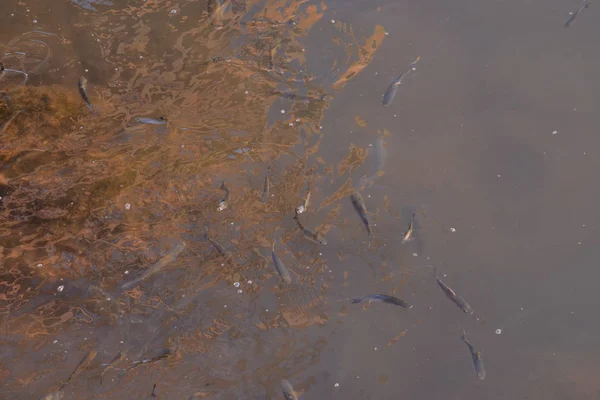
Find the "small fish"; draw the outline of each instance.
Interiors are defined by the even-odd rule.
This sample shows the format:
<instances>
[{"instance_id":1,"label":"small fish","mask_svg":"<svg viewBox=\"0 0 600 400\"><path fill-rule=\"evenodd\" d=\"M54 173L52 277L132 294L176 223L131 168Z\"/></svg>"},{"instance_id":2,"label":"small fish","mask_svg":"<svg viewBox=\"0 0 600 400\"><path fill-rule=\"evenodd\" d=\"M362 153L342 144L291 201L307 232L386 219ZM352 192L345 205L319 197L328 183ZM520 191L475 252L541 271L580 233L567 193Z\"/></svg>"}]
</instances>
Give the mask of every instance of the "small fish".
<instances>
[{"instance_id":1,"label":"small fish","mask_svg":"<svg viewBox=\"0 0 600 400\"><path fill-rule=\"evenodd\" d=\"M355 191L351 196L351 200L353 205L355 209L362 221L367 231L369 236L369 240L372 240L372 235L369 218L364 201L362 197L358 191Z\"/></svg>"},{"instance_id":2,"label":"small fish","mask_svg":"<svg viewBox=\"0 0 600 400\"><path fill-rule=\"evenodd\" d=\"M376 295L371 295L359 298L353 298L352 301L353 304L362 302L366 300L370 303L376 301L382 302L399 306L409 309L414 306L405 301L401 299L392 296L381 294L374 294Z\"/></svg>"},{"instance_id":3,"label":"small fish","mask_svg":"<svg viewBox=\"0 0 600 400\"><path fill-rule=\"evenodd\" d=\"M211 238L209 234L209 228L207 224L205 227L206 233L206 237L207 239L219 253L223 256L227 256L227 253L225 249L216 241Z\"/></svg>"},{"instance_id":4,"label":"small fish","mask_svg":"<svg viewBox=\"0 0 600 400\"><path fill-rule=\"evenodd\" d=\"M274 241L272 247L272 259L275 267L278 272L283 280L286 284L290 284L292 281L292 279L289 271L285 265L278 256L275 252L275 242L277 241Z\"/></svg>"},{"instance_id":5,"label":"small fish","mask_svg":"<svg viewBox=\"0 0 600 400\"><path fill-rule=\"evenodd\" d=\"M81 77L78 82L78 86L79 92L82 98L89 108L93 110L94 106L90 101L87 94L87 85L88 81L85 77Z\"/></svg>"},{"instance_id":6,"label":"small fish","mask_svg":"<svg viewBox=\"0 0 600 400\"><path fill-rule=\"evenodd\" d=\"M270 190L270 184L269 177L271 170L271 166L269 165L266 172L265 176L263 192L262 197L263 202L267 202L269 198Z\"/></svg>"},{"instance_id":7,"label":"small fish","mask_svg":"<svg viewBox=\"0 0 600 400\"><path fill-rule=\"evenodd\" d=\"M62 400L64 397L64 393L62 389L54 392L52 392L42 397L40 400Z\"/></svg>"},{"instance_id":8,"label":"small fish","mask_svg":"<svg viewBox=\"0 0 600 400\"><path fill-rule=\"evenodd\" d=\"M163 125L167 123L167 119L163 116L160 117L156 119L152 118L141 117L137 117L134 119L138 122L145 124L159 125Z\"/></svg>"},{"instance_id":9,"label":"small fish","mask_svg":"<svg viewBox=\"0 0 600 400\"><path fill-rule=\"evenodd\" d=\"M59 391L73 379L77 377L82 371L88 367L95 358L97 356L97 352L93 350L88 353L88 354L79 364L69 377L61 386L59 390Z\"/></svg>"},{"instance_id":10,"label":"small fish","mask_svg":"<svg viewBox=\"0 0 600 400\"><path fill-rule=\"evenodd\" d=\"M298 226L306 238L312 241L322 245L326 245L327 244L327 240L320 234L318 232L314 232L310 230L303 226L299 219L299 215L297 211L293 219L295 219Z\"/></svg>"},{"instance_id":11,"label":"small fish","mask_svg":"<svg viewBox=\"0 0 600 400\"><path fill-rule=\"evenodd\" d=\"M421 59L419 55L410 65L410 69L404 72L399 76L395 79L391 83L383 97L383 105L386 107L390 105L394 99L398 88L404 78L406 78L411 72L417 69L413 66Z\"/></svg>"},{"instance_id":12,"label":"small fish","mask_svg":"<svg viewBox=\"0 0 600 400\"><path fill-rule=\"evenodd\" d=\"M12 114L8 120L1 124L0 125L0 134L4 133L4 132L16 117L20 114L22 110L18 110Z\"/></svg>"},{"instance_id":13,"label":"small fish","mask_svg":"<svg viewBox=\"0 0 600 400\"><path fill-rule=\"evenodd\" d=\"M140 277L121 286L121 289L125 290L130 288L134 286L138 283L146 279L156 273L160 271L166 266L174 261L180 253L184 250L186 246L185 242L181 241L170 251L166 255L161 258Z\"/></svg>"},{"instance_id":14,"label":"small fish","mask_svg":"<svg viewBox=\"0 0 600 400\"><path fill-rule=\"evenodd\" d=\"M471 354L473 363L477 376L480 380L484 380L486 376L486 373L483 361L481 352L477 351L466 339L466 332L463 328L461 338L465 343L468 347Z\"/></svg>"},{"instance_id":15,"label":"small fish","mask_svg":"<svg viewBox=\"0 0 600 400\"><path fill-rule=\"evenodd\" d=\"M437 282L439 286L449 299L453 301L462 311L470 315L474 313L473 309L471 307L464 299L457 295L455 291L442 282L437 275L437 269L436 272L436 276Z\"/></svg>"},{"instance_id":16,"label":"small fish","mask_svg":"<svg viewBox=\"0 0 600 400\"><path fill-rule=\"evenodd\" d=\"M309 181L307 188L307 193L303 201L303 204L299 205L301 206L296 207L296 213L299 214L300 214L306 211L310 200L311 192L310 186L310 182Z\"/></svg>"},{"instance_id":17,"label":"small fish","mask_svg":"<svg viewBox=\"0 0 600 400\"><path fill-rule=\"evenodd\" d=\"M106 365L101 374L100 379L100 384L102 384L103 377L106 372L110 369L114 369L114 366L125 359L126 358L126 354L121 352L118 352L112 360Z\"/></svg>"},{"instance_id":18,"label":"small fish","mask_svg":"<svg viewBox=\"0 0 600 400\"><path fill-rule=\"evenodd\" d=\"M140 360L132 362L132 366L127 370L130 370L138 366L138 365L145 364L153 363L164 359L170 356L172 352L168 349L162 349L160 354L157 356L147 359Z\"/></svg>"},{"instance_id":19,"label":"small fish","mask_svg":"<svg viewBox=\"0 0 600 400\"><path fill-rule=\"evenodd\" d=\"M413 239L414 223L416 217L416 213L413 213L411 217L409 226L407 231L403 236L402 243L406 243L412 240Z\"/></svg>"},{"instance_id":20,"label":"small fish","mask_svg":"<svg viewBox=\"0 0 600 400\"><path fill-rule=\"evenodd\" d=\"M586 0L584 0L583 3L577 11L573 13L569 19L566 22L564 26L566 28L567 28L572 24L579 13L590 6L590 2Z\"/></svg>"},{"instance_id":21,"label":"small fish","mask_svg":"<svg viewBox=\"0 0 600 400\"><path fill-rule=\"evenodd\" d=\"M153 399L157 398L157 395L155 394L156 384L154 384L152 391L149 397L148 396L148 400L151 399Z\"/></svg>"},{"instance_id":22,"label":"small fish","mask_svg":"<svg viewBox=\"0 0 600 400\"><path fill-rule=\"evenodd\" d=\"M228 188L226 187L225 182L223 182L220 188L221 190L225 191L225 195L224 197L219 203L217 207L217 211L221 211L225 210L228 206L230 197L230 192Z\"/></svg>"},{"instance_id":23,"label":"small fish","mask_svg":"<svg viewBox=\"0 0 600 400\"><path fill-rule=\"evenodd\" d=\"M289 381L283 379L280 384L281 385L281 389L286 400L298 400L298 398L292 386Z\"/></svg>"}]
</instances>

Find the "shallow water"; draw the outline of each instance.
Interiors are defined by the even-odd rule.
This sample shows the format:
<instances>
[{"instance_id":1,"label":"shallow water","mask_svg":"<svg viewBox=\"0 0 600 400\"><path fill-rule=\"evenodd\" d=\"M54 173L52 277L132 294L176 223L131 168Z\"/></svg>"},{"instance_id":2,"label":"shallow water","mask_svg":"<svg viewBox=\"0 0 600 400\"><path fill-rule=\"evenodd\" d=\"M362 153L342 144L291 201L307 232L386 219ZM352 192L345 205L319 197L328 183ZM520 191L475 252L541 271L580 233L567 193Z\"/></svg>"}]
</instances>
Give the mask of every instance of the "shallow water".
<instances>
[{"instance_id":1,"label":"shallow water","mask_svg":"<svg viewBox=\"0 0 600 400\"><path fill-rule=\"evenodd\" d=\"M155 383L158 399L281 399L280 381L287 378L301 399L483 398L596 399L600 394L597 378L596 255L599 216L594 175L600 166L595 154L600 62L595 39L600 33L595 5L583 10L568 29L563 25L580 2L446 2L245 0L215 1L6 1L0 20L0 60L7 69L0 79L0 132L0 398L37 399L60 390L65 399L148 398ZM310 184L311 196L301 224L327 238L325 247L305 239L293 218ZM438 289L434 271L475 309L473 315L464 314ZM409 310L382 303L352 304L350 299L378 293L393 295L415 306ZM372 222L372 244L348 196L359 189ZM383 108L382 97L389 85L420 56L415 72L401 84L391 105ZM477 379L470 352L461 340L462 328L485 362L486 380ZM272 241L293 282L285 285L271 262ZM400 244L412 214L416 213L415 240ZM217 212L223 181L232 192L227 209ZM79 96L76 82L85 75L91 111ZM64 383L91 350L98 354L75 378ZM269 197L263 202L265 172L271 165ZM206 239L206 227L225 252L224 256ZM157 264L161 270L136 281Z\"/></svg>"}]
</instances>

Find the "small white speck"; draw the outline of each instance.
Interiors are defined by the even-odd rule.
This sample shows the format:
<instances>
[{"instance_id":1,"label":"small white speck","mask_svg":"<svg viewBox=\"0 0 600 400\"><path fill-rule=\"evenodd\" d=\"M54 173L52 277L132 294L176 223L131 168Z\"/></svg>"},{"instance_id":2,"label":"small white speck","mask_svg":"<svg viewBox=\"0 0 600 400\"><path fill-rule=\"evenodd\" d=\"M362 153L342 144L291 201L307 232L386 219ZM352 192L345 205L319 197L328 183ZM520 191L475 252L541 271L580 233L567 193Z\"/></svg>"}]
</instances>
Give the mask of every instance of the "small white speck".
<instances>
[{"instance_id":1,"label":"small white speck","mask_svg":"<svg viewBox=\"0 0 600 400\"><path fill-rule=\"evenodd\" d=\"M551 133L554 135L558 134L558 131L555 130Z\"/></svg>"},{"instance_id":2,"label":"small white speck","mask_svg":"<svg viewBox=\"0 0 600 400\"><path fill-rule=\"evenodd\" d=\"M225 264L223 263L221 264L222 268Z\"/></svg>"},{"instance_id":3,"label":"small white speck","mask_svg":"<svg viewBox=\"0 0 600 400\"><path fill-rule=\"evenodd\" d=\"M264 310L267 312L270 310L266 309Z\"/></svg>"},{"instance_id":4,"label":"small white speck","mask_svg":"<svg viewBox=\"0 0 600 400\"><path fill-rule=\"evenodd\" d=\"M128 203L125 204L125 209L128 210L131 208L131 205Z\"/></svg>"},{"instance_id":5,"label":"small white speck","mask_svg":"<svg viewBox=\"0 0 600 400\"><path fill-rule=\"evenodd\" d=\"M294 125L294 123L289 123L289 126L293 127Z\"/></svg>"},{"instance_id":6,"label":"small white speck","mask_svg":"<svg viewBox=\"0 0 600 400\"><path fill-rule=\"evenodd\" d=\"M296 122L300 122L300 119L296 119Z\"/></svg>"},{"instance_id":7,"label":"small white speck","mask_svg":"<svg viewBox=\"0 0 600 400\"><path fill-rule=\"evenodd\" d=\"M43 267L43 264L40 263L36 266L39 268Z\"/></svg>"},{"instance_id":8,"label":"small white speck","mask_svg":"<svg viewBox=\"0 0 600 400\"><path fill-rule=\"evenodd\" d=\"M235 288L236 286L236 288L240 286L240 282L236 282L232 285L234 285Z\"/></svg>"},{"instance_id":9,"label":"small white speck","mask_svg":"<svg viewBox=\"0 0 600 400\"><path fill-rule=\"evenodd\" d=\"M581 245L581 242L578 242L579 245Z\"/></svg>"},{"instance_id":10,"label":"small white speck","mask_svg":"<svg viewBox=\"0 0 600 400\"><path fill-rule=\"evenodd\" d=\"M285 113L285 110L282 109L280 112L283 114Z\"/></svg>"},{"instance_id":11,"label":"small white speck","mask_svg":"<svg viewBox=\"0 0 600 400\"><path fill-rule=\"evenodd\" d=\"M248 94L250 92L246 90L245 93L246 94Z\"/></svg>"},{"instance_id":12,"label":"small white speck","mask_svg":"<svg viewBox=\"0 0 600 400\"><path fill-rule=\"evenodd\" d=\"M303 47L302 51L305 52L306 51Z\"/></svg>"},{"instance_id":13,"label":"small white speck","mask_svg":"<svg viewBox=\"0 0 600 400\"><path fill-rule=\"evenodd\" d=\"M319 129L322 130L324 128L321 126L319 126Z\"/></svg>"},{"instance_id":14,"label":"small white speck","mask_svg":"<svg viewBox=\"0 0 600 400\"><path fill-rule=\"evenodd\" d=\"M499 335L502 333L502 330L500 329L496 329L495 332L498 336Z\"/></svg>"},{"instance_id":15,"label":"small white speck","mask_svg":"<svg viewBox=\"0 0 600 400\"><path fill-rule=\"evenodd\" d=\"M125 341L120 341L121 344L125 343L123 342Z\"/></svg>"},{"instance_id":16,"label":"small white speck","mask_svg":"<svg viewBox=\"0 0 600 400\"><path fill-rule=\"evenodd\" d=\"M141 55L140 54L139 59L143 59L143 56Z\"/></svg>"},{"instance_id":17,"label":"small white speck","mask_svg":"<svg viewBox=\"0 0 600 400\"><path fill-rule=\"evenodd\" d=\"M374 347L374 351L377 351L379 349L376 347Z\"/></svg>"},{"instance_id":18,"label":"small white speck","mask_svg":"<svg viewBox=\"0 0 600 400\"><path fill-rule=\"evenodd\" d=\"M582 227L585 227L587 225L583 224Z\"/></svg>"},{"instance_id":19,"label":"small white speck","mask_svg":"<svg viewBox=\"0 0 600 400\"><path fill-rule=\"evenodd\" d=\"M456 232L456 229L454 228L450 228L451 233L452 232Z\"/></svg>"},{"instance_id":20,"label":"small white speck","mask_svg":"<svg viewBox=\"0 0 600 400\"><path fill-rule=\"evenodd\" d=\"M58 292L62 292L64 289L64 285L60 285L57 289Z\"/></svg>"},{"instance_id":21,"label":"small white speck","mask_svg":"<svg viewBox=\"0 0 600 400\"><path fill-rule=\"evenodd\" d=\"M128 274L129 274L129 271L127 270L123 273Z\"/></svg>"},{"instance_id":22,"label":"small white speck","mask_svg":"<svg viewBox=\"0 0 600 400\"><path fill-rule=\"evenodd\" d=\"M169 12L172 14L176 14L177 12L178 11L174 9Z\"/></svg>"},{"instance_id":23,"label":"small white speck","mask_svg":"<svg viewBox=\"0 0 600 400\"><path fill-rule=\"evenodd\" d=\"M496 176L499 178L502 176L499 174Z\"/></svg>"},{"instance_id":24,"label":"small white speck","mask_svg":"<svg viewBox=\"0 0 600 400\"><path fill-rule=\"evenodd\" d=\"M340 386L339 383L335 383L334 386L335 388L336 386L336 388Z\"/></svg>"},{"instance_id":25,"label":"small white speck","mask_svg":"<svg viewBox=\"0 0 600 400\"><path fill-rule=\"evenodd\" d=\"M252 284L253 283L252 280L248 280L247 282L248 284Z\"/></svg>"},{"instance_id":26,"label":"small white speck","mask_svg":"<svg viewBox=\"0 0 600 400\"><path fill-rule=\"evenodd\" d=\"M335 22L334 18L333 20L332 18L331 23L334 24Z\"/></svg>"},{"instance_id":27,"label":"small white speck","mask_svg":"<svg viewBox=\"0 0 600 400\"><path fill-rule=\"evenodd\" d=\"M234 222L231 222L231 225L234 225Z\"/></svg>"},{"instance_id":28,"label":"small white speck","mask_svg":"<svg viewBox=\"0 0 600 400\"><path fill-rule=\"evenodd\" d=\"M385 32L385 35L388 36L389 34L389 32Z\"/></svg>"},{"instance_id":29,"label":"small white speck","mask_svg":"<svg viewBox=\"0 0 600 400\"><path fill-rule=\"evenodd\" d=\"M320 251L319 255L322 256L323 255Z\"/></svg>"},{"instance_id":30,"label":"small white speck","mask_svg":"<svg viewBox=\"0 0 600 400\"><path fill-rule=\"evenodd\" d=\"M419 255L416 253L411 254L415 257L416 257Z\"/></svg>"},{"instance_id":31,"label":"small white speck","mask_svg":"<svg viewBox=\"0 0 600 400\"><path fill-rule=\"evenodd\" d=\"M55 345L58 341L59 340L54 340L53 342Z\"/></svg>"}]
</instances>

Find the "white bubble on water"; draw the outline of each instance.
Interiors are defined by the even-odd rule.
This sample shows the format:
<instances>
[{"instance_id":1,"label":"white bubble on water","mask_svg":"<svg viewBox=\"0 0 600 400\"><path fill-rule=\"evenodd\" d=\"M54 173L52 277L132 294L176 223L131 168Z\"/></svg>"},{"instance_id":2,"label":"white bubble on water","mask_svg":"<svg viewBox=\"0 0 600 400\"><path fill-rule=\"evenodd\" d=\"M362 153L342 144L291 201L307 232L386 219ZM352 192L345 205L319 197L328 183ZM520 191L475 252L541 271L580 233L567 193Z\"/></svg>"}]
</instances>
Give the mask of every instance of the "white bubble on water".
<instances>
[{"instance_id":1,"label":"white bubble on water","mask_svg":"<svg viewBox=\"0 0 600 400\"><path fill-rule=\"evenodd\" d=\"M500 329L496 329L495 332L498 336L499 335L502 333L502 330Z\"/></svg>"},{"instance_id":2,"label":"white bubble on water","mask_svg":"<svg viewBox=\"0 0 600 400\"><path fill-rule=\"evenodd\" d=\"M451 233L452 232L456 232L456 229L454 228L450 228Z\"/></svg>"},{"instance_id":3,"label":"white bubble on water","mask_svg":"<svg viewBox=\"0 0 600 400\"><path fill-rule=\"evenodd\" d=\"M128 203L125 204L125 209L128 210L131 208L131 205Z\"/></svg>"},{"instance_id":4,"label":"white bubble on water","mask_svg":"<svg viewBox=\"0 0 600 400\"><path fill-rule=\"evenodd\" d=\"M239 287L240 286L240 282L235 282L234 285L234 287Z\"/></svg>"},{"instance_id":5,"label":"white bubble on water","mask_svg":"<svg viewBox=\"0 0 600 400\"><path fill-rule=\"evenodd\" d=\"M60 285L57 289L58 292L62 292L64 289L64 285Z\"/></svg>"}]
</instances>

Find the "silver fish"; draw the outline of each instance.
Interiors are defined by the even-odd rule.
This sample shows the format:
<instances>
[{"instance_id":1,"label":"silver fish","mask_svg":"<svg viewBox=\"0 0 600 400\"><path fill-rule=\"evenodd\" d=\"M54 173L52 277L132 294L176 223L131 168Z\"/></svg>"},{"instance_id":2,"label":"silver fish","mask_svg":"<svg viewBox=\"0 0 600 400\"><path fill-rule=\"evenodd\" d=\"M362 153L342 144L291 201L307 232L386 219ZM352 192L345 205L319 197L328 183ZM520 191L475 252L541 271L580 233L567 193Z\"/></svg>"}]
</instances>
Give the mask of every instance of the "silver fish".
<instances>
[{"instance_id":1,"label":"silver fish","mask_svg":"<svg viewBox=\"0 0 600 400\"><path fill-rule=\"evenodd\" d=\"M272 247L272 259L275 267L282 279L286 284L291 284L292 280L290 273L288 269L275 252L275 242L274 240Z\"/></svg>"},{"instance_id":2,"label":"silver fish","mask_svg":"<svg viewBox=\"0 0 600 400\"><path fill-rule=\"evenodd\" d=\"M286 400L298 400L298 398L292 386L289 381L283 379L280 384L281 385L281 389Z\"/></svg>"},{"instance_id":3,"label":"silver fish","mask_svg":"<svg viewBox=\"0 0 600 400\"><path fill-rule=\"evenodd\" d=\"M171 251L161 258L140 277L121 286L121 289L125 290L130 288L134 286L138 283L148 278L156 273L160 271L166 266L174 261L180 253L184 250L186 246L185 242L181 241L176 245L174 247Z\"/></svg>"},{"instance_id":4,"label":"silver fish","mask_svg":"<svg viewBox=\"0 0 600 400\"><path fill-rule=\"evenodd\" d=\"M466 331L463 329L461 338L467 346L471 354L473 363L477 376L480 380L484 380L486 376L486 373L482 358L482 354L478 351L467 341L466 336Z\"/></svg>"},{"instance_id":5,"label":"silver fish","mask_svg":"<svg viewBox=\"0 0 600 400\"><path fill-rule=\"evenodd\" d=\"M93 110L94 106L90 101L87 94L87 86L88 80L84 77L80 77L79 81L78 82L78 86L79 92L82 98L89 108Z\"/></svg>"},{"instance_id":6,"label":"silver fish","mask_svg":"<svg viewBox=\"0 0 600 400\"><path fill-rule=\"evenodd\" d=\"M307 192L302 204L300 206L296 207L296 213L299 214L300 214L306 211L310 200L311 192L310 186L310 182L309 181L307 188Z\"/></svg>"},{"instance_id":7,"label":"silver fish","mask_svg":"<svg viewBox=\"0 0 600 400\"><path fill-rule=\"evenodd\" d=\"M135 120L140 123L146 124L157 125L163 125L167 123L167 119L163 116L160 117L156 119L152 118L140 117L136 117Z\"/></svg>"},{"instance_id":8,"label":"silver fish","mask_svg":"<svg viewBox=\"0 0 600 400\"><path fill-rule=\"evenodd\" d=\"M419 61L420 57L417 57L410 65L410 69L404 72L392 81L385 94L383 98L383 105L386 107L390 105L394 99L398 88L402 81L404 79L412 72L417 69L413 66Z\"/></svg>"},{"instance_id":9,"label":"silver fish","mask_svg":"<svg viewBox=\"0 0 600 400\"><path fill-rule=\"evenodd\" d=\"M225 210L228 206L230 197L230 192L228 188L226 187L225 182L223 182L220 188L221 190L225 191L225 195L224 197L219 203L217 207L217 211L221 211Z\"/></svg>"},{"instance_id":10,"label":"silver fish","mask_svg":"<svg viewBox=\"0 0 600 400\"><path fill-rule=\"evenodd\" d=\"M414 306L409 303L401 299L392 296L381 294L374 294L376 295L371 295L359 298L353 298L352 301L353 304L362 302L366 300L370 302L378 301L403 307L404 308L411 308Z\"/></svg>"}]
</instances>

